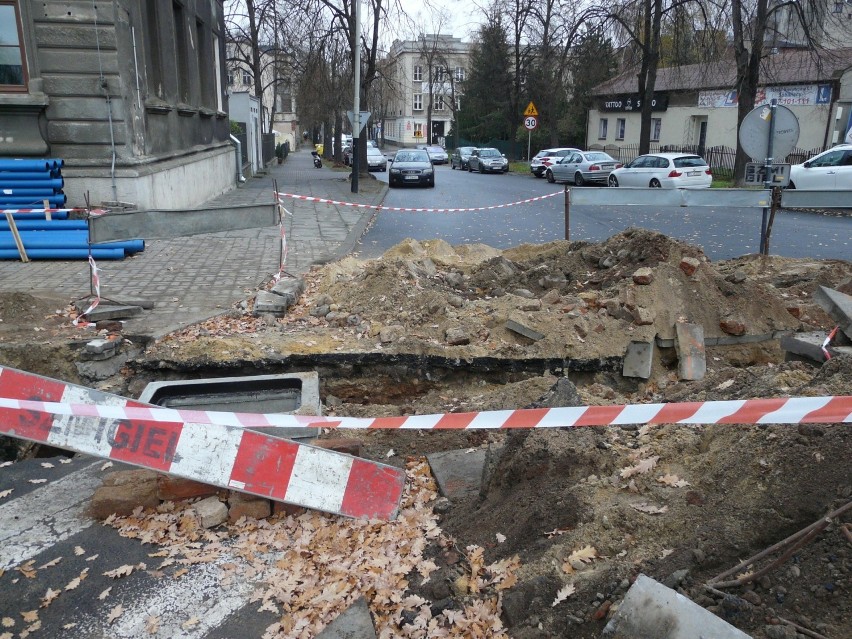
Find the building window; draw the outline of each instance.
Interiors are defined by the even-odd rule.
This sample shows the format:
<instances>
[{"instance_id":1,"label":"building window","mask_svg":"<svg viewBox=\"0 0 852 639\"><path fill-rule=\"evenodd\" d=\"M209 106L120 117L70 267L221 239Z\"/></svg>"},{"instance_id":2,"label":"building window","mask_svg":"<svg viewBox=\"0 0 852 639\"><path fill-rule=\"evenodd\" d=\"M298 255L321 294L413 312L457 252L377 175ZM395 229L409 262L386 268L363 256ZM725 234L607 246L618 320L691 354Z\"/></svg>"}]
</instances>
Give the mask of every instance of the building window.
<instances>
[{"instance_id":1,"label":"building window","mask_svg":"<svg viewBox=\"0 0 852 639\"><path fill-rule=\"evenodd\" d=\"M834 13L842 13L843 9L843 2L835 2L834 5Z\"/></svg>"},{"instance_id":2,"label":"building window","mask_svg":"<svg viewBox=\"0 0 852 639\"><path fill-rule=\"evenodd\" d=\"M187 36L187 24L185 20L184 7L176 2L173 2L173 20L175 39L175 44L177 57L176 62L177 98L179 101L189 105L190 101L189 58Z\"/></svg>"},{"instance_id":3,"label":"building window","mask_svg":"<svg viewBox=\"0 0 852 639\"><path fill-rule=\"evenodd\" d=\"M616 127L616 140L624 140L625 135L626 123L626 119L622 118L617 118Z\"/></svg>"},{"instance_id":4,"label":"building window","mask_svg":"<svg viewBox=\"0 0 852 639\"><path fill-rule=\"evenodd\" d=\"M459 82L463 82L465 77L465 69L462 67L456 67L455 70L454 77L455 75L455 80Z\"/></svg>"},{"instance_id":5,"label":"building window","mask_svg":"<svg viewBox=\"0 0 852 639\"><path fill-rule=\"evenodd\" d=\"M251 72L247 69L242 69L242 84L248 86L246 85L250 85L252 81L252 77Z\"/></svg>"},{"instance_id":6,"label":"building window","mask_svg":"<svg viewBox=\"0 0 852 639\"><path fill-rule=\"evenodd\" d=\"M434 70L434 78L436 82L443 82L444 76L444 67L440 66L436 66Z\"/></svg>"},{"instance_id":7,"label":"building window","mask_svg":"<svg viewBox=\"0 0 852 639\"><path fill-rule=\"evenodd\" d=\"M22 34L17 13L17 6L15 2L0 2L0 91L9 92L26 92L26 74L25 59L22 40Z\"/></svg>"},{"instance_id":8,"label":"building window","mask_svg":"<svg viewBox=\"0 0 852 639\"><path fill-rule=\"evenodd\" d=\"M422 139L423 137L423 124L421 123L415 123L414 128L414 137L417 139Z\"/></svg>"},{"instance_id":9,"label":"building window","mask_svg":"<svg viewBox=\"0 0 852 639\"><path fill-rule=\"evenodd\" d=\"M435 96L434 103L434 109L438 111L442 111L445 109L445 105L443 96Z\"/></svg>"},{"instance_id":10,"label":"building window","mask_svg":"<svg viewBox=\"0 0 852 639\"><path fill-rule=\"evenodd\" d=\"M423 97L421 93L417 93L413 95L413 111L419 111L423 110Z\"/></svg>"},{"instance_id":11,"label":"building window","mask_svg":"<svg viewBox=\"0 0 852 639\"><path fill-rule=\"evenodd\" d=\"M422 81L422 66L420 65L415 65L414 68L414 81Z\"/></svg>"},{"instance_id":12,"label":"building window","mask_svg":"<svg viewBox=\"0 0 852 639\"><path fill-rule=\"evenodd\" d=\"M235 81L235 74L233 69L228 69L227 72L227 83L229 86L233 86Z\"/></svg>"},{"instance_id":13,"label":"building window","mask_svg":"<svg viewBox=\"0 0 852 639\"><path fill-rule=\"evenodd\" d=\"M605 140L607 139L608 131L608 118L601 118L599 121L599 128L598 139Z\"/></svg>"},{"instance_id":14,"label":"building window","mask_svg":"<svg viewBox=\"0 0 852 639\"><path fill-rule=\"evenodd\" d=\"M661 126L661 118L651 118L651 141L659 142L660 138Z\"/></svg>"}]
</instances>

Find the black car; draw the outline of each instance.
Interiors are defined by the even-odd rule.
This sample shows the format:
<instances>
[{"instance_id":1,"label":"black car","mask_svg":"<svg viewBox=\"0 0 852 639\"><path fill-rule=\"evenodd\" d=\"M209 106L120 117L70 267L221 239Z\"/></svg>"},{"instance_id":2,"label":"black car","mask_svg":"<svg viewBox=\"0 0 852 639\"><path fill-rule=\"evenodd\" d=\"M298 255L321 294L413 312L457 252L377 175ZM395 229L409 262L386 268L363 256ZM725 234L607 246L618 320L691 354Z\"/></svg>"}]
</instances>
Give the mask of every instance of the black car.
<instances>
[{"instance_id":1,"label":"black car","mask_svg":"<svg viewBox=\"0 0 852 639\"><path fill-rule=\"evenodd\" d=\"M400 149L391 160L391 166L389 170L389 186L393 187L405 184L416 184L434 187L435 183L434 169L428 151L419 149Z\"/></svg>"},{"instance_id":2,"label":"black car","mask_svg":"<svg viewBox=\"0 0 852 639\"><path fill-rule=\"evenodd\" d=\"M469 166L469 159L476 147L468 146L456 148L452 153L450 161L452 169L458 168L462 170L467 170Z\"/></svg>"}]
</instances>

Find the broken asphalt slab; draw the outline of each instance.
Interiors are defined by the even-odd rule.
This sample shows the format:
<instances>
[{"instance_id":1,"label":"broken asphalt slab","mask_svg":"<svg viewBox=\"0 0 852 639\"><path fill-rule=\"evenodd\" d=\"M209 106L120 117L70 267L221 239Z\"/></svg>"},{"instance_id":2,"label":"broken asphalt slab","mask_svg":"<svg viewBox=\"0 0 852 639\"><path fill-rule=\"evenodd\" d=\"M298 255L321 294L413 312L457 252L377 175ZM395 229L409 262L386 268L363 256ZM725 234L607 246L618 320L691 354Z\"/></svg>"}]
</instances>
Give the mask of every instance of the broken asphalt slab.
<instances>
[{"instance_id":1,"label":"broken asphalt slab","mask_svg":"<svg viewBox=\"0 0 852 639\"><path fill-rule=\"evenodd\" d=\"M317 635L317 639L376 639L377 636L370 611L364 597L360 597L324 629Z\"/></svg>"},{"instance_id":2,"label":"broken asphalt slab","mask_svg":"<svg viewBox=\"0 0 852 639\"><path fill-rule=\"evenodd\" d=\"M823 286L819 286L815 291L813 296L814 301L822 307L837 323L841 331L845 334L847 338L852 339L852 297L836 290Z\"/></svg>"},{"instance_id":3,"label":"broken asphalt slab","mask_svg":"<svg viewBox=\"0 0 852 639\"><path fill-rule=\"evenodd\" d=\"M482 476L486 458L486 450L482 448L476 449L464 449L433 453L427 455L427 459L437 483L441 494L451 500L459 499L479 492L482 481Z\"/></svg>"}]
</instances>

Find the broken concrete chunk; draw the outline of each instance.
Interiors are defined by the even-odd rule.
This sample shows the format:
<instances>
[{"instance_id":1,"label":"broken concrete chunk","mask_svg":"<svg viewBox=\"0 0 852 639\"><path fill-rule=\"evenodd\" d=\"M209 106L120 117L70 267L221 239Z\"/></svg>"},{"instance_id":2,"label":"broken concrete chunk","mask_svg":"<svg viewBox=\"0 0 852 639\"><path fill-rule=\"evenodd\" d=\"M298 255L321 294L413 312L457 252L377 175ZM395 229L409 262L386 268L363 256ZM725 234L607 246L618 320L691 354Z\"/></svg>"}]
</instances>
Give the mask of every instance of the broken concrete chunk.
<instances>
[{"instance_id":1,"label":"broken concrete chunk","mask_svg":"<svg viewBox=\"0 0 852 639\"><path fill-rule=\"evenodd\" d=\"M518 309L522 311L536 311L541 310L542 306L541 300L537 299L529 299L525 300L518 305Z\"/></svg>"},{"instance_id":2,"label":"broken concrete chunk","mask_svg":"<svg viewBox=\"0 0 852 639\"><path fill-rule=\"evenodd\" d=\"M690 257L685 257L680 260L679 268L688 276L693 275L700 265L700 261L698 259Z\"/></svg>"},{"instance_id":3,"label":"broken concrete chunk","mask_svg":"<svg viewBox=\"0 0 852 639\"><path fill-rule=\"evenodd\" d=\"M218 497L213 496L205 499L193 505L193 509L197 515L201 526L207 529L217 526L225 522L228 517L228 509L226 505L220 501Z\"/></svg>"},{"instance_id":4,"label":"broken concrete chunk","mask_svg":"<svg viewBox=\"0 0 852 639\"><path fill-rule=\"evenodd\" d=\"M701 380L706 374L706 360L703 327L699 325L680 322L675 325L675 346L678 357L678 375L680 380Z\"/></svg>"},{"instance_id":5,"label":"broken concrete chunk","mask_svg":"<svg viewBox=\"0 0 852 639\"><path fill-rule=\"evenodd\" d=\"M110 319L123 319L136 317L142 314L142 306L100 305L86 315L86 319L93 322Z\"/></svg>"},{"instance_id":6,"label":"broken concrete chunk","mask_svg":"<svg viewBox=\"0 0 852 639\"><path fill-rule=\"evenodd\" d=\"M535 299L536 297L532 292L527 289L521 289L516 289L512 291L512 294L516 296L528 299Z\"/></svg>"},{"instance_id":7,"label":"broken concrete chunk","mask_svg":"<svg viewBox=\"0 0 852 639\"><path fill-rule=\"evenodd\" d=\"M694 639L698 637L712 637L716 639L751 639L748 635L679 593L640 573L617 610L604 629L601 636L607 639L624 639L640 637L653 637L657 639Z\"/></svg>"},{"instance_id":8,"label":"broken concrete chunk","mask_svg":"<svg viewBox=\"0 0 852 639\"><path fill-rule=\"evenodd\" d=\"M537 341L543 339L545 335L528 326L525 325L514 319L508 319L505 325L507 329L524 337Z\"/></svg>"},{"instance_id":9,"label":"broken concrete chunk","mask_svg":"<svg viewBox=\"0 0 852 639\"><path fill-rule=\"evenodd\" d=\"M813 300L830 315L839 326L841 331L845 334L847 338L852 339L852 297L836 290L823 286L819 286L813 294Z\"/></svg>"},{"instance_id":10,"label":"broken concrete chunk","mask_svg":"<svg viewBox=\"0 0 852 639\"><path fill-rule=\"evenodd\" d=\"M257 520L264 519L270 516L272 510L270 501L264 498L237 492L231 492L228 497L228 521L234 523L242 517L252 518Z\"/></svg>"},{"instance_id":11,"label":"broken concrete chunk","mask_svg":"<svg viewBox=\"0 0 852 639\"><path fill-rule=\"evenodd\" d=\"M157 473L146 469L133 469L135 470L117 471L104 476L103 484L95 492L90 503L89 511L92 517L99 519L105 519L113 514L125 516L131 514L139 505L146 508L159 506L159 500L157 492Z\"/></svg>"},{"instance_id":12,"label":"broken concrete chunk","mask_svg":"<svg viewBox=\"0 0 852 639\"><path fill-rule=\"evenodd\" d=\"M631 341L628 345L624 359L622 375L626 377L635 377L645 379L649 379L651 375L653 356L653 342Z\"/></svg>"},{"instance_id":13,"label":"broken concrete chunk","mask_svg":"<svg viewBox=\"0 0 852 639\"><path fill-rule=\"evenodd\" d=\"M646 285L650 284L653 280L654 276L652 268L647 267L641 267L634 272L632 276L633 282L640 285Z\"/></svg>"},{"instance_id":14,"label":"broken concrete chunk","mask_svg":"<svg viewBox=\"0 0 852 639\"><path fill-rule=\"evenodd\" d=\"M828 334L824 331L798 333L782 337L780 341L781 348L789 354L795 355L806 358L814 362L821 363L826 361L826 357L822 347ZM837 348L830 345L827 348L829 354L833 356L840 353Z\"/></svg>"},{"instance_id":15,"label":"broken concrete chunk","mask_svg":"<svg viewBox=\"0 0 852 639\"><path fill-rule=\"evenodd\" d=\"M632 310L632 316L634 323L640 326L651 325L655 322L655 313L653 310L638 306Z\"/></svg>"},{"instance_id":16,"label":"broken concrete chunk","mask_svg":"<svg viewBox=\"0 0 852 639\"><path fill-rule=\"evenodd\" d=\"M454 500L479 492L482 480L482 475L486 457L486 449L482 448L472 449L462 449L432 453L427 455L427 460L438 485L441 495Z\"/></svg>"},{"instance_id":17,"label":"broken concrete chunk","mask_svg":"<svg viewBox=\"0 0 852 639\"><path fill-rule=\"evenodd\" d=\"M455 346L460 345L466 345L470 343L470 338L467 332L462 327L454 327L446 330L445 337L447 344Z\"/></svg>"},{"instance_id":18,"label":"broken concrete chunk","mask_svg":"<svg viewBox=\"0 0 852 639\"><path fill-rule=\"evenodd\" d=\"M405 334L405 328L400 325L383 326L379 332L379 340L383 343L390 343L401 339Z\"/></svg>"},{"instance_id":19,"label":"broken concrete chunk","mask_svg":"<svg viewBox=\"0 0 852 639\"><path fill-rule=\"evenodd\" d=\"M289 301L290 305L294 305L304 291L304 281L300 278L294 279L283 279L276 283L271 290L272 293L287 298Z\"/></svg>"}]
</instances>

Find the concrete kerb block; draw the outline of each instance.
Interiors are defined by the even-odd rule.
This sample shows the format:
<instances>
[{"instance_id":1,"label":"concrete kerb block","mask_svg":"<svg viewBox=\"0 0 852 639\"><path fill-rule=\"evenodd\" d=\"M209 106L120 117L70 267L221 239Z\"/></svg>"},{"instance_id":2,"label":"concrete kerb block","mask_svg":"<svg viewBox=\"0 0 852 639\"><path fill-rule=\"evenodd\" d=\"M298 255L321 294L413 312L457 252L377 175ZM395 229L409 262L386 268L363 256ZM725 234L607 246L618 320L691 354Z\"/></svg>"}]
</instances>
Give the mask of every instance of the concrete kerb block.
<instances>
[{"instance_id":1,"label":"concrete kerb block","mask_svg":"<svg viewBox=\"0 0 852 639\"><path fill-rule=\"evenodd\" d=\"M702 380L706 373L706 359L703 328L701 325L678 322L675 326L675 346L678 357L678 375L680 380Z\"/></svg>"},{"instance_id":2,"label":"concrete kerb block","mask_svg":"<svg viewBox=\"0 0 852 639\"><path fill-rule=\"evenodd\" d=\"M427 455L427 460L438 485L441 495L452 500L458 499L479 492L481 486L487 451L483 448L463 449L433 453Z\"/></svg>"},{"instance_id":3,"label":"concrete kerb block","mask_svg":"<svg viewBox=\"0 0 852 639\"><path fill-rule=\"evenodd\" d=\"M544 338L544 334L522 323L517 318L513 319L508 319L505 324L506 328L511 331L534 341L538 341Z\"/></svg>"},{"instance_id":4,"label":"concrete kerb block","mask_svg":"<svg viewBox=\"0 0 852 639\"><path fill-rule=\"evenodd\" d=\"M748 635L677 592L644 575L640 574L619 606L617 611L604 629L601 636L606 639L633 639L639 637L652 637L656 639L694 639L698 637L712 637L716 639L751 639Z\"/></svg>"},{"instance_id":5,"label":"concrete kerb block","mask_svg":"<svg viewBox=\"0 0 852 639\"><path fill-rule=\"evenodd\" d=\"M290 306L295 304L305 289L304 280L300 278L294 279L283 279L276 283L270 291L274 294L283 297L288 300Z\"/></svg>"},{"instance_id":6,"label":"concrete kerb block","mask_svg":"<svg viewBox=\"0 0 852 639\"><path fill-rule=\"evenodd\" d=\"M294 301L290 298L267 291L259 291L255 297L254 314L263 313L270 313L278 315L285 314Z\"/></svg>"},{"instance_id":7,"label":"concrete kerb block","mask_svg":"<svg viewBox=\"0 0 852 639\"><path fill-rule=\"evenodd\" d=\"M813 294L814 301L822 308L836 321L840 328L847 338L852 339L852 297L841 292L820 285Z\"/></svg>"}]
</instances>

